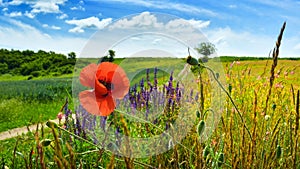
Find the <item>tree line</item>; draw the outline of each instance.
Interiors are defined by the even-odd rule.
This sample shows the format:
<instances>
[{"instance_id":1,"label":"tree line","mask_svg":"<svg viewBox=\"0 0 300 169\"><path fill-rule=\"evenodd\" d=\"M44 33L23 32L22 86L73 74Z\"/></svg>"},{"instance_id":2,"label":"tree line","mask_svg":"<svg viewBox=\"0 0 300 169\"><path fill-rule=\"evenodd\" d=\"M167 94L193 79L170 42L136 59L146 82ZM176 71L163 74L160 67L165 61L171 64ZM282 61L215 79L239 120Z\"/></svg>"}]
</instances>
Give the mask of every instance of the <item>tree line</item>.
<instances>
[{"instance_id":1,"label":"tree line","mask_svg":"<svg viewBox=\"0 0 300 169\"><path fill-rule=\"evenodd\" d=\"M22 51L18 50L14 50L0 49L0 75L2 74L21 75L26 76L30 75L34 77L43 76L59 76L59 75L72 73L76 62L76 55L74 52L70 52L67 56L63 54L56 53L52 51L48 52L41 50L35 52L31 50L24 50Z\"/></svg>"}]
</instances>

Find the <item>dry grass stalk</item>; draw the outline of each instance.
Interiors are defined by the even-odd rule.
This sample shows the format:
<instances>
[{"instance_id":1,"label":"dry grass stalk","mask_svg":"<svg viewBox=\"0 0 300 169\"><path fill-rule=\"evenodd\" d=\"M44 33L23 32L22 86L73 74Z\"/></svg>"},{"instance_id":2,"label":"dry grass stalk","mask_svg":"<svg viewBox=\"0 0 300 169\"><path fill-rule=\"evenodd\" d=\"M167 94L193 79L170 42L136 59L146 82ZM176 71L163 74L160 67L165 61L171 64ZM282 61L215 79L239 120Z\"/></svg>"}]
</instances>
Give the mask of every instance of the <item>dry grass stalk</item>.
<instances>
[{"instance_id":1,"label":"dry grass stalk","mask_svg":"<svg viewBox=\"0 0 300 169\"><path fill-rule=\"evenodd\" d=\"M278 36L275 48L273 50L272 55L273 59L273 63L271 69L271 74L269 82L270 82L269 87L268 95L267 95L265 108L264 113L268 112L267 111L269 99L271 95L272 91L272 87L274 82L275 76L275 67L276 69L279 54L279 50L283 34L286 24L286 23L285 21L281 29L279 36Z\"/></svg>"},{"instance_id":2,"label":"dry grass stalk","mask_svg":"<svg viewBox=\"0 0 300 169\"><path fill-rule=\"evenodd\" d=\"M295 132L295 137L296 137L298 132L299 126L300 115L299 111L300 97L299 99L300 95L299 97L300 94L298 89L297 95L296 108L296 117Z\"/></svg>"}]
</instances>

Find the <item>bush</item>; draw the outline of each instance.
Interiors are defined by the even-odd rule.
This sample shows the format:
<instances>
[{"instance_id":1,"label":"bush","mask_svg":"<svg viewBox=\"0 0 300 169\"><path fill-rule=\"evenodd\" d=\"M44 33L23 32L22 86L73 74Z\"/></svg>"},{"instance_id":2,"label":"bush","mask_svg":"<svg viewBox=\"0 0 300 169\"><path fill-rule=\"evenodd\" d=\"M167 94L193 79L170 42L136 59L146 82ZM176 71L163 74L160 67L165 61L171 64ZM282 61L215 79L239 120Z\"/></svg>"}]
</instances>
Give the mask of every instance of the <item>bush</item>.
<instances>
[{"instance_id":1,"label":"bush","mask_svg":"<svg viewBox=\"0 0 300 169\"><path fill-rule=\"evenodd\" d=\"M37 77L41 75L41 72L39 71L34 71L29 74L33 76L33 77Z\"/></svg>"}]
</instances>

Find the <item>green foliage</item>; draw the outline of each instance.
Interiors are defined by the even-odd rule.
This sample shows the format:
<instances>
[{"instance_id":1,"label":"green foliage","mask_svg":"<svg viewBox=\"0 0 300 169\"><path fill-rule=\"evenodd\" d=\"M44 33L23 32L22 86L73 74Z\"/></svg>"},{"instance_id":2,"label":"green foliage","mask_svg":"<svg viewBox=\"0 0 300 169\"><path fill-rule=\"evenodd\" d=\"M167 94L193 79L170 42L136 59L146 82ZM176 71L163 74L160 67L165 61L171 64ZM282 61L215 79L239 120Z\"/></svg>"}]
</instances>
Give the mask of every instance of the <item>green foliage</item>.
<instances>
[{"instance_id":1,"label":"green foliage","mask_svg":"<svg viewBox=\"0 0 300 169\"><path fill-rule=\"evenodd\" d=\"M31 75L34 77L53 74L59 75L68 74L72 73L76 62L76 54L73 52L69 53L67 58L65 55L56 53L51 51L47 52L40 50L36 52L29 50L22 51L14 50L0 49L0 75L8 73L14 75L19 75L26 76Z\"/></svg>"},{"instance_id":2,"label":"green foliage","mask_svg":"<svg viewBox=\"0 0 300 169\"><path fill-rule=\"evenodd\" d=\"M209 42L203 42L199 44L198 47L195 48L195 49L198 53L203 55L205 57L201 58L202 62L208 62L208 58L209 60L208 56L216 52L216 48L215 45Z\"/></svg>"},{"instance_id":3,"label":"green foliage","mask_svg":"<svg viewBox=\"0 0 300 169\"><path fill-rule=\"evenodd\" d=\"M104 62L114 62L115 58L114 59L115 55L115 51L113 50L109 50L108 52L109 54L105 56L103 56L103 58L99 61Z\"/></svg>"}]
</instances>

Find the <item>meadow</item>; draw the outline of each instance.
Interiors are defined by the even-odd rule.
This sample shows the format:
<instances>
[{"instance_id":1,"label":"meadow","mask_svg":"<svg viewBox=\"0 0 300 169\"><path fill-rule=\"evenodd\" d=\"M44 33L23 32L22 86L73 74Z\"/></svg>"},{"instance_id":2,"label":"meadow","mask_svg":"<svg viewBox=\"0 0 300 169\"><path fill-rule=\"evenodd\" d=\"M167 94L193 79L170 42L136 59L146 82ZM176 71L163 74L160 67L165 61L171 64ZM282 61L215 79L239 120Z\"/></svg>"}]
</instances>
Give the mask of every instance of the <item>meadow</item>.
<instances>
[{"instance_id":1,"label":"meadow","mask_svg":"<svg viewBox=\"0 0 300 169\"><path fill-rule=\"evenodd\" d=\"M226 83L224 87L229 95L225 99L225 107L222 111L216 127L208 138L201 141L210 125L208 117L203 114L210 111L211 102L211 90L209 72L203 71L201 79L203 95L198 99L203 101L203 108L192 112L186 112L193 117L192 127L184 138L178 142L174 139L166 145L159 146L172 146L169 150L162 153L154 154L148 157L132 158L116 153L117 142L116 138L110 138L102 142L102 137L94 138L89 133L100 130L101 124L97 122L90 128L83 124L85 119L92 119L94 117L87 115L81 115L84 119L77 118L71 118L70 114L75 114L74 106L70 105L64 106L64 113L68 118L67 122L58 124L49 123L42 130L32 131L25 135L10 139L1 141L0 153L2 164L11 168L296 168L300 168L299 125L299 112L300 62L291 60L279 60L274 73L274 83L270 86L271 71L274 60L246 61L237 60L232 62L223 62ZM2 130L6 130L8 126L15 127L25 125L29 122L41 122L55 117L60 109L64 105L65 99L70 91L71 79L61 79L57 81L47 80L1 82L1 104L6 105L4 110L19 113L15 116L5 113L1 114L1 125L5 124ZM106 119L107 129L111 128L113 133L117 132L134 137L149 137L159 135L167 128L172 128L174 124L167 120L178 117L176 105L174 109L166 109L166 114L160 117L159 122L147 121L133 122L117 111ZM138 72L136 77L140 78L146 71ZM152 83L154 78L152 69L150 77ZM76 114L85 113L81 108ZM170 133L168 139L176 137ZM168 81L168 78L158 80ZM171 85L176 86L176 81ZM231 103L230 97L235 103ZM147 153L145 149L140 151ZM269 96L270 87L272 91Z\"/></svg>"}]
</instances>

